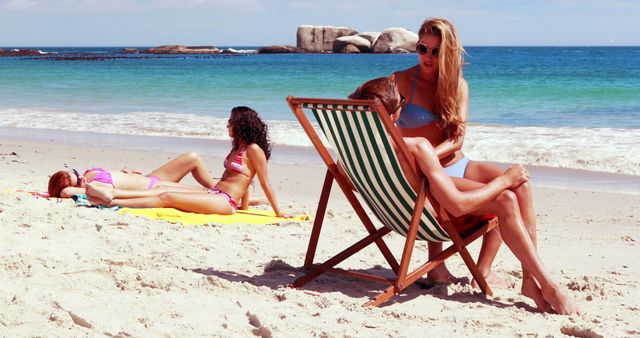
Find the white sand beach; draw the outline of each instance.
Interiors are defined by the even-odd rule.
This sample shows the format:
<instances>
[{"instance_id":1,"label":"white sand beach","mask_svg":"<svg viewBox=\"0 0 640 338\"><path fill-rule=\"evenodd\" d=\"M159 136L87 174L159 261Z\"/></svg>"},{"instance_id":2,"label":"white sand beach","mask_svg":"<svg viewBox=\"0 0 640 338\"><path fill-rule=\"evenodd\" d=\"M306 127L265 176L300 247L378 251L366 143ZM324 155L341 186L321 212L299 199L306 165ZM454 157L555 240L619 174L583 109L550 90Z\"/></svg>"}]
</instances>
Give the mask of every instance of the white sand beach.
<instances>
[{"instance_id":1,"label":"white sand beach","mask_svg":"<svg viewBox=\"0 0 640 338\"><path fill-rule=\"evenodd\" d=\"M414 286L377 309L361 306L381 289L384 285L327 274L297 290L286 286L300 275L312 223L287 221L270 225L221 225L185 226L164 221L153 221L109 211L74 206L69 200L59 202L36 197L16 190L45 191L48 175L66 165L80 169L96 165L117 169L125 166L147 172L179 153L176 146L159 151L147 151L133 144L124 150L114 146L87 146L88 142L65 142L54 133L50 140L2 136L0 142L0 332L4 336L170 336L281 337L534 336L620 337L640 335L640 193L592 190L580 181L581 189L534 185L540 255L545 265L581 307L583 315L563 316L536 312L533 302L519 293L521 266L506 247L502 247L494 264L494 272L515 285L509 288L494 288L494 297L487 297L467 284L439 285L427 290ZM287 213L314 215L325 171L318 163L295 163L295 155L277 154L277 147L269 171L280 205ZM364 235L365 231L336 185L318 247L318 258L328 258ZM380 253L370 247L341 266L392 274ZM224 146L198 149L215 176L221 173ZM470 277L459 255L446 261L454 275ZM394 234L387 237L396 258L400 255L404 238ZM416 260L426 257L426 243L417 243ZM469 247L475 257L479 248L479 241ZM575 172L579 176L589 182L589 172ZM638 184L637 176L624 178L632 184ZM255 196L263 194L256 183Z\"/></svg>"}]
</instances>

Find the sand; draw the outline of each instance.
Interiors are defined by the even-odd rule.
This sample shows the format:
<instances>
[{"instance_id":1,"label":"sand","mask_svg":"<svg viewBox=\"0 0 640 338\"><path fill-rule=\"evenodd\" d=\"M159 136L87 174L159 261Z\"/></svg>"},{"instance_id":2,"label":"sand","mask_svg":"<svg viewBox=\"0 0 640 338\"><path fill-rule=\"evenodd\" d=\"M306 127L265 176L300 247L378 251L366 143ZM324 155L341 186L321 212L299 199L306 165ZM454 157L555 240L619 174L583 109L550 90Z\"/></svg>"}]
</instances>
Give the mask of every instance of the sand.
<instances>
[{"instance_id":1,"label":"sand","mask_svg":"<svg viewBox=\"0 0 640 338\"><path fill-rule=\"evenodd\" d=\"M361 306L384 287L380 284L327 274L297 290L286 286L300 275L312 222L284 222L272 225L220 225L188 226L138 218L105 210L77 207L67 200L59 202L40 198L16 190L45 191L48 175L68 164L80 169L95 165L117 169L126 166L147 172L178 154L176 148L148 152L131 145L127 150L90 144L1 136L0 145L0 329L3 336L165 336L359 337L448 336L640 336L640 193L598 192L587 189L556 189L534 185L540 255L546 267L580 305L583 315L562 316L535 311L533 302L519 294L520 265L507 248L503 246L494 264L494 271L515 286L494 289L494 297L485 296L467 284L439 285L427 290L414 286L377 309ZM269 172L282 209L293 214L314 214L325 170L316 163L290 164L275 157ZM326 258L363 236L365 232L343 195L334 187L318 250L318 257ZM381 255L372 247L347 260L342 266L392 275ZM202 153L214 176L221 174L220 152ZM454 275L470 277L458 255L446 263ZM393 233L387 241L398 258L404 238ZM416 261L426 257L426 243L417 243ZM476 242L469 249L475 257L480 246ZM253 195L262 196L257 184Z\"/></svg>"}]
</instances>

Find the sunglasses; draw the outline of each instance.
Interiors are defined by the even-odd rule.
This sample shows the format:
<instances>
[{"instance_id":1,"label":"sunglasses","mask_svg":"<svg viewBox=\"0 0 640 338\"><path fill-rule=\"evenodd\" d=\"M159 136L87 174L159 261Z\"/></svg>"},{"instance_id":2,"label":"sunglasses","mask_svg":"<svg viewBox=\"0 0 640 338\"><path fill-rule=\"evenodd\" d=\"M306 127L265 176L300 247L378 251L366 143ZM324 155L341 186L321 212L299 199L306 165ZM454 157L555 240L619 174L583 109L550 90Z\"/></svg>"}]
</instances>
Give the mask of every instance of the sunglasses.
<instances>
[{"instance_id":1,"label":"sunglasses","mask_svg":"<svg viewBox=\"0 0 640 338\"><path fill-rule=\"evenodd\" d=\"M81 183L80 175L79 174L77 170L76 169L72 169L72 171L76 177L76 185L74 186L79 187L80 187Z\"/></svg>"},{"instance_id":2,"label":"sunglasses","mask_svg":"<svg viewBox=\"0 0 640 338\"><path fill-rule=\"evenodd\" d=\"M428 54L430 49L432 56L437 57L439 54L439 47L435 47L431 48L429 47L425 44L421 42L416 45L416 50L418 54L423 55Z\"/></svg>"}]
</instances>

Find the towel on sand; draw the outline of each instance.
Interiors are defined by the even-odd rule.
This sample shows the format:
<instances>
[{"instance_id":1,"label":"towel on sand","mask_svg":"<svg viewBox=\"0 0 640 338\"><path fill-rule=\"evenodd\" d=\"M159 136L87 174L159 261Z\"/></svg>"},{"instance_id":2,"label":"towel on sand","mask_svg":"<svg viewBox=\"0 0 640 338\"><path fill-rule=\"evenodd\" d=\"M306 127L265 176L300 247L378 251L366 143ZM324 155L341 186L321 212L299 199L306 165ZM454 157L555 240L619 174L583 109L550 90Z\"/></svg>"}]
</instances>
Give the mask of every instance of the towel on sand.
<instances>
[{"instance_id":1,"label":"towel on sand","mask_svg":"<svg viewBox=\"0 0 640 338\"><path fill-rule=\"evenodd\" d=\"M218 215L200 214L185 212L172 208L122 208L116 212L123 214L128 214L153 219L162 219L170 222L181 223L187 225L198 225L210 223L227 224L241 223L254 224L268 224L280 222L295 221L306 221L312 219L307 215L296 216L290 219L275 217L274 211L269 211L256 209L244 210L239 210L233 215Z\"/></svg>"}]
</instances>

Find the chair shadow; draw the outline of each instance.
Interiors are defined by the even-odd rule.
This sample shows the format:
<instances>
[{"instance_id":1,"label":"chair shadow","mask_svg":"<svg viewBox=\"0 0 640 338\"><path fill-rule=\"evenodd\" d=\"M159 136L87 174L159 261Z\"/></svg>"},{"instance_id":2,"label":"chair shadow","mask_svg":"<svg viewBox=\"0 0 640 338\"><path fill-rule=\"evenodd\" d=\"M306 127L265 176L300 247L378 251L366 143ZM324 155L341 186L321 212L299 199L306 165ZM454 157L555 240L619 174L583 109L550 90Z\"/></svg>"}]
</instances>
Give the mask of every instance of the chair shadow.
<instances>
[{"instance_id":1,"label":"chair shadow","mask_svg":"<svg viewBox=\"0 0 640 338\"><path fill-rule=\"evenodd\" d=\"M447 283L432 283L423 278L418 281L384 303L379 307L385 307L395 304L401 304L421 296L427 295L444 300L457 302L466 304L477 303L500 308L509 308L514 307L523 309L530 312L539 312L536 308L523 302L505 303L495 299L490 299L479 290L459 291L450 293ZM273 260L266 264L263 274L250 276L231 271L221 271L212 267L204 268L182 269L208 276L213 276L237 283L247 282L255 286L264 286L276 291L283 287L288 287L298 278L307 272L301 267L294 267L280 260ZM320 294L325 293L337 292L352 298L371 298L382 292L387 286L380 283L332 273L324 273L298 289L316 292ZM350 271L374 274L387 278L393 278L395 275L392 270L378 265L368 269L351 269ZM470 283L466 278L466 284L462 282L463 286Z\"/></svg>"}]
</instances>

